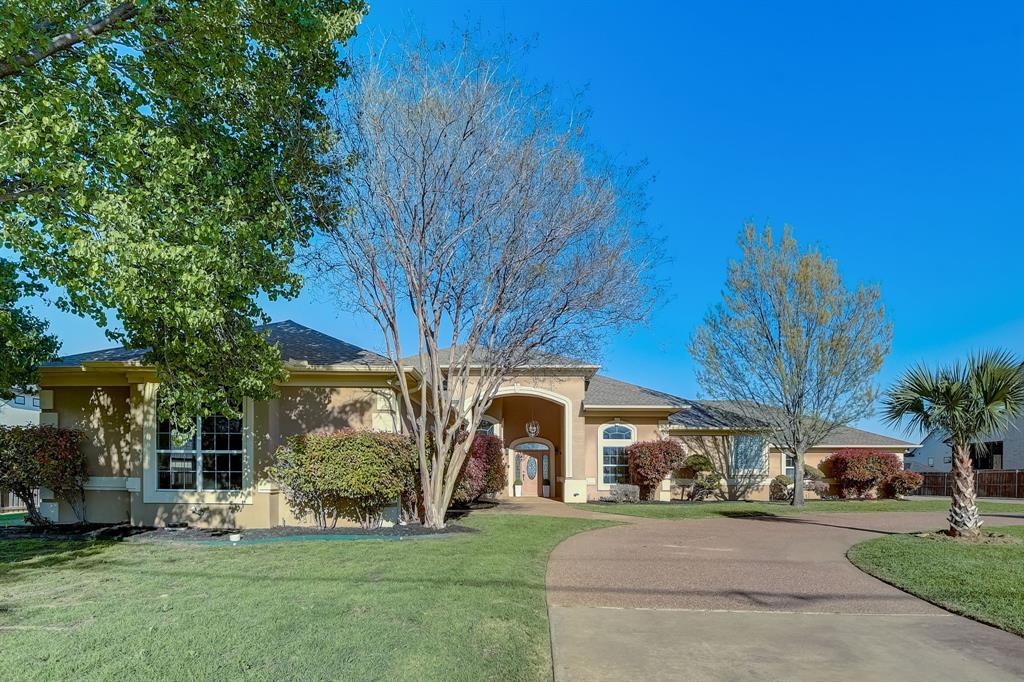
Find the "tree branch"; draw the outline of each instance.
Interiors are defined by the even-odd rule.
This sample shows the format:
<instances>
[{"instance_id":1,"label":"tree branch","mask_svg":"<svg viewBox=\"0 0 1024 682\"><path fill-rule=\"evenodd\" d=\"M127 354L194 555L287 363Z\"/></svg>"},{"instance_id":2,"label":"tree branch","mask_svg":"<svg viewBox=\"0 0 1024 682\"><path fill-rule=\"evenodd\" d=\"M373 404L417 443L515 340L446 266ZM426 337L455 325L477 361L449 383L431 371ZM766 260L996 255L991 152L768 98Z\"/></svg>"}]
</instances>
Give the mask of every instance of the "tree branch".
<instances>
[{"instance_id":1,"label":"tree branch","mask_svg":"<svg viewBox=\"0 0 1024 682\"><path fill-rule=\"evenodd\" d=\"M53 37L45 49L39 50L32 50L25 54L13 57L0 62L0 78L6 78L17 74L58 53L69 50L78 44L118 29L137 15L139 11L133 2L124 2L114 8L106 15L92 22L77 32L69 32Z\"/></svg>"}]
</instances>

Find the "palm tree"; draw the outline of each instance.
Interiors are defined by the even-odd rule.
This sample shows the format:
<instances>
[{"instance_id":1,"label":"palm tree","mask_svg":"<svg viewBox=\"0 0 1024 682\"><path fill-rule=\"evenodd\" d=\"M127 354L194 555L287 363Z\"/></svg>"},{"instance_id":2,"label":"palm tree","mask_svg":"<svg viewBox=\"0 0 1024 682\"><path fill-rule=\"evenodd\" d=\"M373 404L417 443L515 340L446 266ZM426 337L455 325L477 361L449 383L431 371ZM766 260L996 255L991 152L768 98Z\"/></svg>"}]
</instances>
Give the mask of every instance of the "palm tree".
<instances>
[{"instance_id":1,"label":"palm tree","mask_svg":"<svg viewBox=\"0 0 1024 682\"><path fill-rule=\"evenodd\" d=\"M938 429L948 435L947 442L951 445L954 481L949 519L949 535L973 538L979 537L981 522L976 502L973 468L970 457L970 444L987 435L1007 428L1014 417L1024 413L1024 367L1017 358L1005 351L996 351L971 356L966 364L958 363L932 371L922 365L906 372L887 393L883 401L883 417L891 424L907 423L908 430L917 430L923 433Z\"/></svg>"}]
</instances>

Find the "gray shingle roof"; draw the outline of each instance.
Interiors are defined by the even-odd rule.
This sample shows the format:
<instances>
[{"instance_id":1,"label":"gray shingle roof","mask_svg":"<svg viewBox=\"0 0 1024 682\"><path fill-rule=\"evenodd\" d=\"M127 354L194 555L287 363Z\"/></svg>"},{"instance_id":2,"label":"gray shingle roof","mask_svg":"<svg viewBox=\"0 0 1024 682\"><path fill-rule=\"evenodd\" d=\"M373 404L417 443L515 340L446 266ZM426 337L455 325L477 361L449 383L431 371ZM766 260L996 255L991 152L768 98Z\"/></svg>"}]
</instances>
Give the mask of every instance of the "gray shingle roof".
<instances>
[{"instance_id":1,"label":"gray shingle roof","mask_svg":"<svg viewBox=\"0 0 1024 682\"><path fill-rule=\"evenodd\" d=\"M682 408L687 405L688 401L673 395L621 381L600 375L594 375L589 380L583 404L590 407L611 406L674 406Z\"/></svg>"},{"instance_id":2,"label":"gray shingle roof","mask_svg":"<svg viewBox=\"0 0 1024 682\"><path fill-rule=\"evenodd\" d=\"M669 416L668 420L671 425L694 429L741 429L758 430L765 428L764 423L735 412L723 409L703 401L689 401L688 407Z\"/></svg>"},{"instance_id":3,"label":"gray shingle roof","mask_svg":"<svg viewBox=\"0 0 1024 682\"><path fill-rule=\"evenodd\" d=\"M268 332L268 341L280 348L284 363L317 366L342 365L387 366L391 364L387 358L289 320L267 325L258 329ZM144 355L149 349L128 349L120 347L67 356L43 366L50 367L66 367L79 366L87 362L124 362L141 364Z\"/></svg>"},{"instance_id":4,"label":"gray shingle roof","mask_svg":"<svg viewBox=\"0 0 1024 682\"><path fill-rule=\"evenodd\" d=\"M847 426L840 426L816 446L895 447L910 447L915 444L895 438ZM719 400L703 400L698 402L703 405L734 413L740 416L752 413L749 408L745 409L735 401ZM769 410L773 408L761 407L758 410Z\"/></svg>"}]
</instances>

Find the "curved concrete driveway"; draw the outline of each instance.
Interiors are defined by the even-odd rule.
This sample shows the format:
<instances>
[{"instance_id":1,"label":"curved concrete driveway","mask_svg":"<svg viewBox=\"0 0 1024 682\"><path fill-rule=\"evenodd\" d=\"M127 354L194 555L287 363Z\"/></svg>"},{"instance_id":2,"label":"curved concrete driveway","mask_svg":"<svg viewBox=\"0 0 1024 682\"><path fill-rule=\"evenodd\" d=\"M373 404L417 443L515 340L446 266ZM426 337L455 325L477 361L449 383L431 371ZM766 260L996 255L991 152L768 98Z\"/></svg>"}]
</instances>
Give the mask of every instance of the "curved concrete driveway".
<instances>
[{"instance_id":1,"label":"curved concrete driveway","mask_svg":"<svg viewBox=\"0 0 1024 682\"><path fill-rule=\"evenodd\" d=\"M942 513L832 513L794 517L761 517L666 521L614 517L628 525L585 533L566 540L551 554L547 582L556 680L686 679L691 680L865 680L1018 680L1024 678L1024 640L1008 633L953 615L868 576L850 564L844 555L851 545L879 534L943 527ZM1009 514L986 518L988 525L1024 523L1024 515Z\"/></svg>"}]
</instances>

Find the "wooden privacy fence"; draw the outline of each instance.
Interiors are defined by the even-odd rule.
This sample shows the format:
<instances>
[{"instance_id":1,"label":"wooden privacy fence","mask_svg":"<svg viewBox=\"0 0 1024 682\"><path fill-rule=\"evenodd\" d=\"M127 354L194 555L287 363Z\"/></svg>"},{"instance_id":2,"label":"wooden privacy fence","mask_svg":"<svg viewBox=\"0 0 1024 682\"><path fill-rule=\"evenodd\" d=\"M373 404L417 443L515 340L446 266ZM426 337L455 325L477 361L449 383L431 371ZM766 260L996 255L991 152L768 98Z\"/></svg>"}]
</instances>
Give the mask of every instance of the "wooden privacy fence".
<instances>
[{"instance_id":1,"label":"wooden privacy fence","mask_svg":"<svg viewBox=\"0 0 1024 682\"><path fill-rule=\"evenodd\" d=\"M975 472L975 484L977 497L983 497L1024 498L1024 470L984 470ZM922 487L914 494L921 495L931 495L946 496L950 495L952 488L952 472L928 472L922 474L924 481Z\"/></svg>"}]
</instances>

